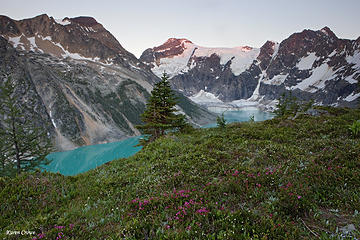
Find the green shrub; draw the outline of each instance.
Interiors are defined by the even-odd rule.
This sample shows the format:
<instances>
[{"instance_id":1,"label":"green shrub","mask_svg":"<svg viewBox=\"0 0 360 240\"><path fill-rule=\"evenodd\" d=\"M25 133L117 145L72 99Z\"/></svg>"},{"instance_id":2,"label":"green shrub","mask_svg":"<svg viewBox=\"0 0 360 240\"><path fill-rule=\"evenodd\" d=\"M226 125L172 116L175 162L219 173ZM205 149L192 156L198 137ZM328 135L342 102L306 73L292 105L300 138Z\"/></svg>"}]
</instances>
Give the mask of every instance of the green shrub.
<instances>
[{"instance_id":1,"label":"green shrub","mask_svg":"<svg viewBox=\"0 0 360 240\"><path fill-rule=\"evenodd\" d=\"M305 112L310 109L313 105L315 101L311 100L306 102L299 101L296 97L292 95L292 92L289 92L289 94L283 93L279 99L275 109L274 112L275 113L276 117L280 117L284 116L289 115L295 116L298 112Z\"/></svg>"},{"instance_id":2,"label":"green shrub","mask_svg":"<svg viewBox=\"0 0 360 240\"><path fill-rule=\"evenodd\" d=\"M360 120L356 120L358 121L354 121L352 125L349 125L349 130L350 130L352 135L355 137L359 136L360 132Z\"/></svg>"},{"instance_id":3,"label":"green shrub","mask_svg":"<svg viewBox=\"0 0 360 240\"><path fill-rule=\"evenodd\" d=\"M226 119L224 117L224 113L222 113L219 117L218 115L216 120L217 122L217 127L220 128L225 128L226 126Z\"/></svg>"}]
</instances>

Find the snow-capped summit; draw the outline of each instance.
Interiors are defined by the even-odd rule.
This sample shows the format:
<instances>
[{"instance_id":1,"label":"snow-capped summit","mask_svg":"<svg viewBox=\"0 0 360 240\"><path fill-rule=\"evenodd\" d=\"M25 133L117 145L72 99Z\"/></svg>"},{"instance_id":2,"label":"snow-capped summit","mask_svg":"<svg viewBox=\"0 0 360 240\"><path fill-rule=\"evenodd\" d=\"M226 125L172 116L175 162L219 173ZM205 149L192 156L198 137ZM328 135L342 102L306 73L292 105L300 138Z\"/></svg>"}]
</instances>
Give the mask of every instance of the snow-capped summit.
<instances>
[{"instance_id":1,"label":"snow-capped summit","mask_svg":"<svg viewBox=\"0 0 360 240\"><path fill-rule=\"evenodd\" d=\"M168 73L171 77L188 71L196 66L200 58L207 58L215 54L220 60L220 65L224 66L228 64L235 75L238 75L249 67L259 54L260 49L253 48L248 46L243 46L231 48L212 48L199 46L186 39L169 38L164 44L144 51L144 52L140 58L140 60L149 65L157 76L161 76L164 71Z\"/></svg>"}]
</instances>

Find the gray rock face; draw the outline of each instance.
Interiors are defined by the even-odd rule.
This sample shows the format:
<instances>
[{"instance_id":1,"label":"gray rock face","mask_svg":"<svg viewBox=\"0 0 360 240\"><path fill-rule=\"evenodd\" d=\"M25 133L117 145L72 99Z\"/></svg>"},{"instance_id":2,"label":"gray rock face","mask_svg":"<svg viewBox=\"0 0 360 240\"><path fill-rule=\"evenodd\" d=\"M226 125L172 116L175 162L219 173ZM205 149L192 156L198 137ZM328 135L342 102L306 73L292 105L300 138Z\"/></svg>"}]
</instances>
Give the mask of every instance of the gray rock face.
<instances>
[{"instance_id":1,"label":"gray rock face","mask_svg":"<svg viewBox=\"0 0 360 240\"><path fill-rule=\"evenodd\" d=\"M259 93L267 100L273 100L278 98L283 92L292 91L294 96L302 100L314 99L318 104L329 105L356 106L356 98L351 96L358 94L358 83L360 78L359 51L359 45L354 41L339 39L334 34L329 28L326 27L319 31L304 30L303 32L293 34L279 45L278 53L274 56L265 69L263 78L260 84ZM275 80L280 78L280 82Z\"/></svg>"},{"instance_id":2,"label":"gray rock face","mask_svg":"<svg viewBox=\"0 0 360 240\"><path fill-rule=\"evenodd\" d=\"M145 110L147 99L150 95L153 83L159 80L146 66L121 47L117 40L92 18L87 17L73 18L65 18L59 23L45 14L31 19L17 21L4 17L0 17L0 33L4 37L0 37L0 85L7 76L11 76L16 85L16 94L20 102L28 109L27 113L33 120L35 124L42 126L54 137L58 150L65 150L72 149L78 146L110 142L123 139L129 136L140 135L134 125L141 124L140 114ZM214 119L213 115L185 98L178 105L194 124L200 124ZM38 39L47 38L50 44L44 47ZM60 46L63 51L58 54L54 53L55 46Z\"/></svg>"},{"instance_id":3,"label":"gray rock face","mask_svg":"<svg viewBox=\"0 0 360 240\"><path fill-rule=\"evenodd\" d=\"M151 68L156 75L160 70L173 73L171 80L173 87L182 91L188 96L192 96L202 90L212 93L225 103L241 99L249 99L261 102L268 102L278 99L285 92L290 92L301 100L314 100L316 104L355 107L360 96L359 92L360 66L360 38L353 40L340 39L327 27L326 27L318 31L306 30L292 35L279 44L274 42L268 41L260 48L255 57L244 53L257 50L249 47L241 47L230 49L209 49L190 44L184 44L183 39L169 39L164 45L146 50L140 59ZM189 49L193 49L191 56L187 55ZM249 59L254 61L247 65ZM181 66L181 61L187 62ZM225 58L229 60L224 62Z\"/></svg>"}]
</instances>

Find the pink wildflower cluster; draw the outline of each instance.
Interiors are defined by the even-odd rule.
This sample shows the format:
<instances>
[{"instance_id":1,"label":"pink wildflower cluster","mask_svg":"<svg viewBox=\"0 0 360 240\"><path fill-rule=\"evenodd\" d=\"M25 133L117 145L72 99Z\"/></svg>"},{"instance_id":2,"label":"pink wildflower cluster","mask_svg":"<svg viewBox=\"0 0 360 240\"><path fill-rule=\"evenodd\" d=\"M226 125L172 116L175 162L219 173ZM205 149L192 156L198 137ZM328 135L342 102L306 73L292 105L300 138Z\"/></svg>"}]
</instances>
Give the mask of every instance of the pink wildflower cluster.
<instances>
[{"instance_id":1,"label":"pink wildflower cluster","mask_svg":"<svg viewBox=\"0 0 360 240\"><path fill-rule=\"evenodd\" d=\"M33 240L37 240L45 238L45 234L44 233L40 233L35 237L31 239ZM63 232L59 232L57 235L56 240L62 239L66 238L66 237ZM62 229L66 229L66 226L56 225L55 224L53 228L56 229L60 230ZM74 224L69 224L69 228L72 229L74 226Z\"/></svg>"},{"instance_id":2,"label":"pink wildflower cluster","mask_svg":"<svg viewBox=\"0 0 360 240\"><path fill-rule=\"evenodd\" d=\"M45 234L43 233L39 233L37 236L37 237L32 238L32 240L36 240L41 239L45 237Z\"/></svg>"},{"instance_id":3,"label":"pink wildflower cluster","mask_svg":"<svg viewBox=\"0 0 360 240\"><path fill-rule=\"evenodd\" d=\"M171 198L181 198L179 197L185 198L189 197L190 190L181 190L177 191L174 187L172 194L171 193Z\"/></svg>"},{"instance_id":4,"label":"pink wildflower cluster","mask_svg":"<svg viewBox=\"0 0 360 240\"><path fill-rule=\"evenodd\" d=\"M137 204L136 206L139 210L143 210L146 205L150 204L152 200L157 199L155 200L159 199L156 197L152 197L148 199L146 199L142 201L138 198L135 199L130 202L134 204L138 203Z\"/></svg>"},{"instance_id":5,"label":"pink wildflower cluster","mask_svg":"<svg viewBox=\"0 0 360 240\"><path fill-rule=\"evenodd\" d=\"M65 235L61 232L57 234L59 235L56 237L56 240L62 239L64 236Z\"/></svg>"},{"instance_id":6,"label":"pink wildflower cluster","mask_svg":"<svg viewBox=\"0 0 360 240\"><path fill-rule=\"evenodd\" d=\"M203 207L199 209L195 212L201 215L205 215L210 212L210 211L205 208L207 207Z\"/></svg>"},{"instance_id":7,"label":"pink wildflower cluster","mask_svg":"<svg viewBox=\"0 0 360 240\"><path fill-rule=\"evenodd\" d=\"M272 170L270 168L266 168L266 170L265 174L268 175L274 175L272 174L276 173L277 169L276 168Z\"/></svg>"},{"instance_id":8,"label":"pink wildflower cluster","mask_svg":"<svg viewBox=\"0 0 360 240\"><path fill-rule=\"evenodd\" d=\"M180 220L184 218L187 214L187 212L191 207L196 205L203 204L202 199L201 197L200 202L197 202L192 199L188 200L190 201L185 201L185 203L181 206L180 206L175 210L179 210L178 211L175 216L171 219L169 220Z\"/></svg>"},{"instance_id":9,"label":"pink wildflower cluster","mask_svg":"<svg viewBox=\"0 0 360 240\"><path fill-rule=\"evenodd\" d=\"M290 191L293 186L294 185L290 182L289 182L284 186L280 186L280 189L282 189L286 191L286 193L287 191L289 196L295 196L299 201L302 197L302 196L295 193L294 194L295 190L294 188L292 191Z\"/></svg>"}]
</instances>

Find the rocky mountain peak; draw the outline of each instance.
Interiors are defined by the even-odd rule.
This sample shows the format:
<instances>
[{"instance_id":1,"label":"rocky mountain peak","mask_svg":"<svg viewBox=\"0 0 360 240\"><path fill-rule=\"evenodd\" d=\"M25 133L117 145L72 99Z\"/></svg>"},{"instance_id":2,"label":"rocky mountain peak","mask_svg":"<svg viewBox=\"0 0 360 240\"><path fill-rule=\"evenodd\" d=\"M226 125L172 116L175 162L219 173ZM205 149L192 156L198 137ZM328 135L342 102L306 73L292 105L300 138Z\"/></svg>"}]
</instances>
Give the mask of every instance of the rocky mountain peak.
<instances>
[{"instance_id":1,"label":"rocky mountain peak","mask_svg":"<svg viewBox=\"0 0 360 240\"><path fill-rule=\"evenodd\" d=\"M160 63L160 59L165 58L172 57L180 55L184 52L186 48L186 44L194 44L189 40L184 38L178 39L180 38L169 38L165 43L159 46L145 50L140 57L139 60L153 68L155 62L158 66Z\"/></svg>"},{"instance_id":2,"label":"rocky mountain peak","mask_svg":"<svg viewBox=\"0 0 360 240\"><path fill-rule=\"evenodd\" d=\"M180 44L184 42L192 43L191 41L185 38L169 38L163 45L174 43Z\"/></svg>"},{"instance_id":3,"label":"rocky mountain peak","mask_svg":"<svg viewBox=\"0 0 360 240\"><path fill-rule=\"evenodd\" d=\"M328 27L324 27L323 29L316 31L306 29L301 32L292 34L290 37L281 42L279 49L278 55L283 56L281 64L287 67L293 67L297 62L299 58L306 57L310 53L316 53L316 56L323 57L327 56L335 50L338 46L342 44L342 40L339 40L336 36Z\"/></svg>"},{"instance_id":4,"label":"rocky mountain peak","mask_svg":"<svg viewBox=\"0 0 360 240\"><path fill-rule=\"evenodd\" d=\"M262 70L266 69L266 67L267 67L275 52L278 45L279 44L273 41L268 41L260 48L260 52L257 58L260 62L260 66Z\"/></svg>"},{"instance_id":5,"label":"rocky mountain peak","mask_svg":"<svg viewBox=\"0 0 360 240\"><path fill-rule=\"evenodd\" d=\"M178 55L182 54L183 50L186 48L185 44L188 43L188 44L192 44L192 42L184 38L180 39L174 38L169 38L165 43L159 46L153 48L155 52L156 50L157 52L161 51L164 51L166 56L174 55Z\"/></svg>"},{"instance_id":6,"label":"rocky mountain peak","mask_svg":"<svg viewBox=\"0 0 360 240\"><path fill-rule=\"evenodd\" d=\"M96 61L102 62L108 64L116 63L117 64L130 64L134 66L143 65L138 61L134 55L126 51L120 44L113 35L109 32L99 23L92 17L83 16L71 18L67 17L60 19L55 19L44 14L32 18L20 20L14 20L5 16L0 16L0 35L9 41L16 49L50 54L57 57Z\"/></svg>"},{"instance_id":7,"label":"rocky mountain peak","mask_svg":"<svg viewBox=\"0 0 360 240\"><path fill-rule=\"evenodd\" d=\"M360 49L360 37L359 37L356 39L356 43Z\"/></svg>"},{"instance_id":8,"label":"rocky mountain peak","mask_svg":"<svg viewBox=\"0 0 360 240\"><path fill-rule=\"evenodd\" d=\"M93 17L81 16L80 17L70 18L67 17L63 20L68 20L72 22L74 22L80 24L84 26L88 26L89 27L99 24Z\"/></svg>"},{"instance_id":9,"label":"rocky mountain peak","mask_svg":"<svg viewBox=\"0 0 360 240\"><path fill-rule=\"evenodd\" d=\"M322 33L331 38L336 39L337 39L337 36L335 34L329 27L326 26L320 30Z\"/></svg>"}]
</instances>

